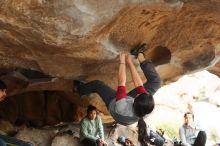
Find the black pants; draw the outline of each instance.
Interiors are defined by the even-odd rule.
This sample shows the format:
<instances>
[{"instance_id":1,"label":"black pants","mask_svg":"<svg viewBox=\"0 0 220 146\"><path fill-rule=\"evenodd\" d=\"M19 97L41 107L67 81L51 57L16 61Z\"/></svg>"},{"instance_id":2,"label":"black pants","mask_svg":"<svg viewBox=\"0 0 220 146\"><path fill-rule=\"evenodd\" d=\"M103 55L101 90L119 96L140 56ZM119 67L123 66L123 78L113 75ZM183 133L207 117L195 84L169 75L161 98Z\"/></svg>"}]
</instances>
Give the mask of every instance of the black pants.
<instances>
[{"instance_id":1,"label":"black pants","mask_svg":"<svg viewBox=\"0 0 220 146\"><path fill-rule=\"evenodd\" d=\"M200 131L198 134L198 135L195 141L193 146L205 146L207 138L205 131Z\"/></svg>"},{"instance_id":2,"label":"black pants","mask_svg":"<svg viewBox=\"0 0 220 146\"><path fill-rule=\"evenodd\" d=\"M110 103L115 97L116 91L107 85L103 82L98 80L94 80L90 82L89 82L78 87L78 93L81 95L87 95L91 93L95 93L99 94L99 95L105 103L108 109ZM148 81L145 83L144 84L145 89L151 94L153 95L160 87L160 82L161 82L160 78L153 65L151 62L146 60L147 61L142 62L140 65L143 72ZM133 97L136 97L137 93L136 88L132 90L126 95Z\"/></svg>"},{"instance_id":3,"label":"black pants","mask_svg":"<svg viewBox=\"0 0 220 146\"><path fill-rule=\"evenodd\" d=\"M97 146L97 144L95 140L87 138L83 139L81 143L85 146Z\"/></svg>"}]
</instances>

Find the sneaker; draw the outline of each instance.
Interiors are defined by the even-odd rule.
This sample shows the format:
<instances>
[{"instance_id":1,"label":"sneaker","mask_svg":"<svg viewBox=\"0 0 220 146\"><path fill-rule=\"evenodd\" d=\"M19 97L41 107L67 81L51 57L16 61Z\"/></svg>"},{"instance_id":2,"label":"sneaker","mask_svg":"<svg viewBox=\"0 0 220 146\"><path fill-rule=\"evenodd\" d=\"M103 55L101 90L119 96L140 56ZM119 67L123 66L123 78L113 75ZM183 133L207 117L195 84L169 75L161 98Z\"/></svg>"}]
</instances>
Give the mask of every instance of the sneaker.
<instances>
[{"instance_id":1,"label":"sneaker","mask_svg":"<svg viewBox=\"0 0 220 146\"><path fill-rule=\"evenodd\" d=\"M143 43L143 44L136 45L136 46L132 48L131 47L130 54L135 56L135 58L137 58L139 53L144 53L145 48L146 44L147 43Z\"/></svg>"},{"instance_id":2,"label":"sneaker","mask_svg":"<svg viewBox=\"0 0 220 146\"><path fill-rule=\"evenodd\" d=\"M119 136L117 140L118 142L119 143L123 145L125 144L125 142L126 138L123 136Z\"/></svg>"}]
</instances>

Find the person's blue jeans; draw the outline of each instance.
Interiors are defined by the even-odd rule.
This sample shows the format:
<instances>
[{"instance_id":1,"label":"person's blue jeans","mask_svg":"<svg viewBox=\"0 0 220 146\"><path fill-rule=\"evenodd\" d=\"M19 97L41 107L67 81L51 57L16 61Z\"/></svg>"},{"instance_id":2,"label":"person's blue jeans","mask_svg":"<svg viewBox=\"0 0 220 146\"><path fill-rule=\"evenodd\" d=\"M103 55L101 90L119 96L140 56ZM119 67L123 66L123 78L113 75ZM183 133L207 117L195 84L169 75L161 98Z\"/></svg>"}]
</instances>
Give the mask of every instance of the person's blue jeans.
<instances>
[{"instance_id":1,"label":"person's blue jeans","mask_svg":"<svg viewBox=\"0 0 220 146\"><path fill-rule=\"evenodd\" d=\"M0 140L0 146L8 146L6 144L8 143L5 143L5 141L1 139Z\"/></svg>"},{"instance_id":2,"label":"person's blue jeans","mask_svg":"<svg viewBox=\"0 0 220 146\"><path fill-rule=\"evenodd\" d=\"M34 146L32 143L23 141L15 138L13 137L8 136L4 135L1 135L0 133L0 146L17 145L15 146Z\"/></svg>"}]
</instances>

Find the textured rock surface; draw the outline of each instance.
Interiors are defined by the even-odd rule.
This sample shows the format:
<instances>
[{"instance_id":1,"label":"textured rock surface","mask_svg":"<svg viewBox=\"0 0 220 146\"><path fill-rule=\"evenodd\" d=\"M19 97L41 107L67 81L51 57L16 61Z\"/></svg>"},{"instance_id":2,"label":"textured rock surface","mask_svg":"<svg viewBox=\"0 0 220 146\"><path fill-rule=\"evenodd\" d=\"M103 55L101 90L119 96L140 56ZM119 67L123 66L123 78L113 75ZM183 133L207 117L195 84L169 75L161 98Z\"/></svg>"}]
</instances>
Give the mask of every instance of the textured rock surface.
<instances>
[{"instance_id":1,"label":"textured rock surface","mask_svg":"<svg viewBox=\"0 0 220 146\"><path fill-rule=\"evenodd\" d=\"M81 111L72 118L77 119L83 114L81 108L85 108L90 103L94 103L103 113L108 113L103 102L97 97L90 99L81 99L72 92L73 85L72 79L82 79L86 80L99 79L104 81L114 88L116 88L118 61L117 56L120 51L125 50L129 50L132 46L143 42L147 43L148 48L145 52L145 56L153 60L164 83L171 82L182 75L207 68L212 72L219 75L220 17L220 2L217 0L190 1L192 0L159 0L155 1L151 0L144 1L134 0L122 0L118 1L112 0L53 0L49 1L41 0L5 0L0 2L0 78L6 82L9 87L9 94L14 98L19 94L35 91L40 92L49 91L62 92L62 97L73 103L75 111ZM128 89L131 89L130 78L128 78ZM52 123L57 121L53 119L46 119ZM48 98L44 100L51 102ZM29 94L30 99L33 96Z\"/></svg>"},{"instance_id":2,"label":"textured rock surface","mask_svg":"<svg viewBox=\"0 0 220 146\"><path fill-rule=\"evenodd\" d=\"M35 129L30 129L26 128L18 132L18 134L16 136L17 139L21 139L21 140L30 142L34 144L34 145L45 146L50 146L52 142L52 138L55 136L55 132L51 130L47 130Z\"/></svg>"},{"instance_id":3,"label":"textured rock surface","mask_svg":"<svg viewBox=\"0 0 220 146\"><path fill-rule=\"evenodd\" d=\"M79 127L76 125L74 125L73 124L63 129L70 129L75 132L73 133L75 134L71 135L63 133L55 133L57 127L53 127L52 129L43 129L45 130L39 129L29 129L27 128L23 130L19 131L19 132L16 136L16 138L26 141L32 142L34 145L47 146L81 146L80 142L79 141ZM123 136L127 138L131 139L136 146L140 146L139 142L137 140L137 130L136 126L130 126L126 127L124 126L118 125L114 128L110 128L107 126L105 126L105 139L109 146L122 146L117 141L118 136ZM163 145L166 146L171 146L173 145L169 139L167 139L167 144ZM60 129L62 129L61 126Z\"/></svg>"},{"instance_id":4,"label":"textured rock surface","mask_svg":"<svg viewBox=\"0 0 220 146\"><path fill-rule=\"evenodd\" d=\"M89 77L98 74L102 71L109 73L114 72L114 68L109 67L116 62L115 58L120 50L127 50L132 46L141 42L146 42L149 46L149 50L146 55L153 59L157 63L163 64L168 63L182 70L178 75L185 72L206 67L214 58L217 53L216 49L219 44L219 10L218 8L219 4L207 2L189 3L177 2L176 9L170 7L169 3L152 3L151 1L141 2L117 1L73 1L69 0L65 1L16 1L9 0L1 2L1 13L0 17L1 31L0 41L1 49L1 68L12 70L16 68L20 68L36 70L55 77L75 78L79 76L84 76ZM107 64L109 69L103 69Z\"/></svg>"}]
</instances>

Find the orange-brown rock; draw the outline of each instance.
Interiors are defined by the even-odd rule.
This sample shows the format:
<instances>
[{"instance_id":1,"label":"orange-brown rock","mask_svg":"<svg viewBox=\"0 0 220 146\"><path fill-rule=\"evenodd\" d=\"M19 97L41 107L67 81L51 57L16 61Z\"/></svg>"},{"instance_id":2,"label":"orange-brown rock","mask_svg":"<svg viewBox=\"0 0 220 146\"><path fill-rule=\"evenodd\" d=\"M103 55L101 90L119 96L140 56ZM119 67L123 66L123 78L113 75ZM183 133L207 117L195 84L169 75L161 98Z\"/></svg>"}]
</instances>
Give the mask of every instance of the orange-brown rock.
<instances>
[{"instance_id":1,"label":"orange-brown rock","mask_svg":"<svg viewBox=\"0 0 220 146\"><path fill-rule=\"evenodd\" d=\"M63 98L74 104L76 110L81 108L85 109L88 104L95 104L103 113L108 113L107 109L98 96L92 99L80 99L73 91L73 79L81 79L88 80L99 79L104 81L115 89L117 84L118 54L121 51L129 51L130 48L139 43L146 43L148 49L144 52L146 57L152 59L164 83L175 81L179 77L187 73L209 68L210 71L219 75L220 16L219 8L220 4L219 0L205 0L199 1L181 0L135 1L128 1L124 0L118 1L107 0L75 1L70 0L48 1L6 0L0 2L0 78L6 82L9 88L8 95L11 96L7 100L21 96L27 92L36 92L36 95L49 91L59 93L59 95L53 94L42 101L51 102L52 109L42 108L52 113L61 112L53 108L58 105L52 100L61 94ZM48 123L55 123L61 120L53 115L53 118L47 117ZM14 117L8 118L12 121L17 120L18 113L13 110ZM128 76L128 90L132 88L130 76ZM79 119L83 114L79 112L75 119ZM31 94L28 94L29 99L35 101ZM19 103L12 103L16 108Z\"/></svg>"}]
</instances>

